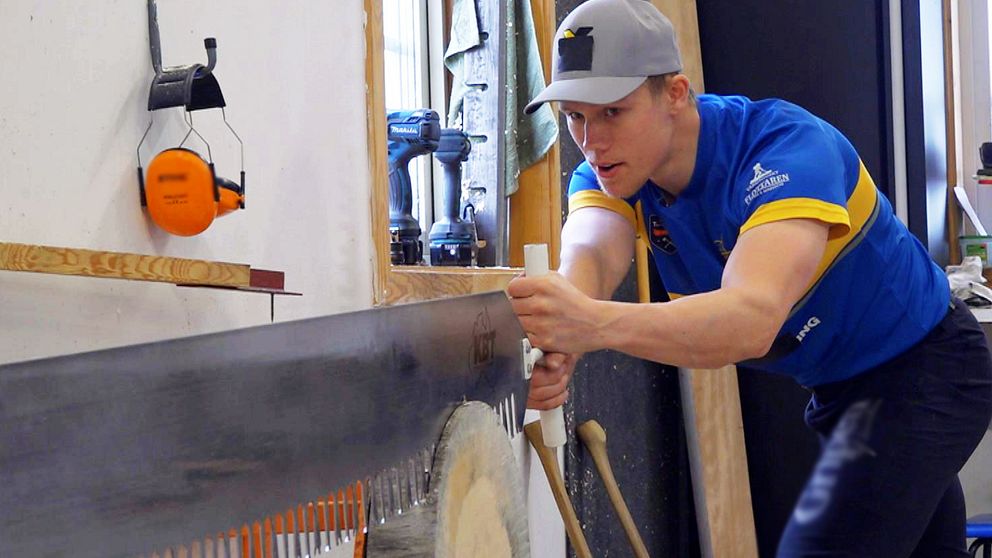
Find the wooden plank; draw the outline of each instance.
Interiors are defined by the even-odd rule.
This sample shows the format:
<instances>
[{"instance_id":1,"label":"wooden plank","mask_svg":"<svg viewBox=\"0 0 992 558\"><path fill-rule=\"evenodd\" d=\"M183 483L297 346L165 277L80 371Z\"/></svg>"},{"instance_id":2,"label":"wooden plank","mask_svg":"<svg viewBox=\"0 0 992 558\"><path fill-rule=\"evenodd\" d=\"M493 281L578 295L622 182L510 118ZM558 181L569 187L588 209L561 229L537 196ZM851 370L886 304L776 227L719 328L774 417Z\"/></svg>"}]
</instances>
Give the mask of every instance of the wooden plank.
<instances>
[{"instance_id":1,"label":"wooden plank","mask_svg":"<svg viewBox=\"0 0 992 558\"><path fill-rule=\"evenodd\" d=\"M373 302L378 305L386 302L386 288L391 266L389 245L388 170L384 84L384 44L382 24L382 0L364 0L366 18L365 27L366 50L367 134L371 188L371 221L375 258L373 262Z\"/></svg>"},{"instance_id":2,"label":"wooden plank","mask_svg":"<svg viewBox=\"0 0 992 558\"><path fill-rule=\"evenodd\" d=\"M952 264L960 263L962 257L957 236L961 233L962 215L959 209L954 191L954 187L958 185L958 162L955 118L956 114L954 76L954 41L952 19L952 0L942 0L943 18L944 76L946 140L947 214L947 237L949 248L949 259Z\"/></svg>"},{"instance_id":3,"label":"wooden plank","mask_svg":"<svg viewBox=\"0 0 992 558\"><path fill-rule=\"evenodd\" d=\"M562 212L560 149L557 141L546 156L534 165L522 171L518 179L518 190L509 199L509 223L510 229L509 266L523 267L523 245L535 243L548 244L551 269L557 269L559 265ZM550 82L552 43L556 29L554 0L531 0L531 5L538 45L544 68L545 81Z\"/></svg>"},{"instance_id":4,"label":"wooden plank","mask_svg":"<svg viewBox=\"0 0 992 558\"><path fill-rule=\"evenodd\" d=\"M190 285L229 287L250 287L250 269L249 265L149 255L10 243L0 243L0 269L4 270L146 281Z\"/></svg>"},{"instance_id":5,"label":"wooden plank","mask_svg":"<svg viewBox=\"0 0 992 558\"><path fill-rule=\"evenodd\" d=\"M696 0L651 0L654 5L671 20L676 31L683 64L683 73L689 78L694 90L698 93L704 91L703 72L700 43L699 39Z\"/></svg>"},{"instance_id":6,"label":"wooden plank","mask_svg":"<svg viewBox=\"0 0 992 558\"><path fill-rule=\"evenodd\" d=\"M680 382L690 456L690 465L702 557L757 558L758 552L754 525L736 369L731 365L718 369L708 370L696 369L692 370L680 369Z\"/></svg>"},{"instance_id":7,"label":"wooden plank","mask_svg":"<svg viewBox=\"0 0 992 558\"><path fill-rule=\"evenodd\" d=\"M756 558L758 554L752 507L736 368L731 365L716 370L680 369L680 381L701 550L704 557ZM651 0L672 22L677 32L683 63L683 69L697 94L704 91L703 71L695 0ZM639 260L646 257L646 250L640 249L634 252ZM642 299L648 288L639 288Z\"/></svg>"},{"instance_id":8,"label":"wooden plank","mask_svg":"<svg viewBox=\"0 0 992 558\"><path fill-rule=\"evenodd\" d=\"M389 304L405 303L454 296L504 290L511 279L520 274L523 270L511 268L437 268L409 266L395 266L389 277L385 302Z\"/></svg>"}]
</instances>

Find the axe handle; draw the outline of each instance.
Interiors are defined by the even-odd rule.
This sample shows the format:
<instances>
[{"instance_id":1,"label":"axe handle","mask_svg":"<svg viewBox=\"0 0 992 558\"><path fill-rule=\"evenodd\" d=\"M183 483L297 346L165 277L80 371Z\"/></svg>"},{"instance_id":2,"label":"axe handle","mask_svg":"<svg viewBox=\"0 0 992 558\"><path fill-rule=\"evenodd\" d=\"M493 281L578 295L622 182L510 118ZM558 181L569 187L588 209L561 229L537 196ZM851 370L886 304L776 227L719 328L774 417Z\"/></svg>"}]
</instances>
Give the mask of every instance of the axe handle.
<instances>
[{"instance_id":1,"label":"axe handle","mask_svg":"<svg viewBox=\"0 0 992 558\"><path fill-rule=\"evenodd\" d=\"M570 542L578 558L591 558L592 555L578 521L573 507L568 497L558 463L556 450L544 445L541 421L535 421L528 424L524 427L525 435L537 454L547 477L556 503L560 513Z\"/></svg>"},{"instance_id":2,"label":"axe handle","mask_svg":"<svg viewBox=\"0 0 992 558\"><path fill-rule=\"evenodd\" d=\"M591 454L596 467L605 486L610 500L620 520L621 524L630 543L636 558L649 558L649 555L617 484L609 460L606 445L606 432L594 419L584 423L577 428L578 436Z\"/></svg>"},{"instance_id":3,"label":"axe handle","mask_svg":"<svg viewBox=\"0 0 992 558\"><path fill-rule=\"evenodd\" d=\"M566 434L562 406L553 409L540 411L540 417L545 446L555 448L565 446ZM525 274L529 277L536 277L546 275L549 270L547 244L529 244L524 246Z\"/></svg>"}]
</instances>

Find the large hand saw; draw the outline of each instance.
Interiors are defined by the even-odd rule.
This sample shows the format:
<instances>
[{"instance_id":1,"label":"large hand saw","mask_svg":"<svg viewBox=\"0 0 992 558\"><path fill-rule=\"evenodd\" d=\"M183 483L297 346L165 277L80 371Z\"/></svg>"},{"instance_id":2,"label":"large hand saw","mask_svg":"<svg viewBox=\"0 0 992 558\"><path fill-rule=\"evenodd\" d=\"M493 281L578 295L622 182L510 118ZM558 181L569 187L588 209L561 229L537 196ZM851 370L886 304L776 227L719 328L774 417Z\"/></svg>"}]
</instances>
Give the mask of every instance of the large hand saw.
<instances>
[{"instance_id":1,"label":"large hand saw","mask_svg":"<svg viewBox=\"0 0 992 558\"><path fill-rule=\"evenodd\" d=\"M331 534L338 526L355 535L355 522L345 523L345 515L368 510L361 495L334 498L336 489L363 480L374 522L383 521L423 498L431 452L455 406L470 399L492 405L504 427L513 434L521 427L526 399L523 332L502 292L497 292L263 326L215 334L0 366L0 556L54 556L97 557L142 555L198 537L244 527L244 537L254 537L250 522L290 509L285 521L313 522L313 505L305 512L297 503L320 501L319 510ZM274 528L292 530L279 514Z\"/></svg>"}]
</instances>

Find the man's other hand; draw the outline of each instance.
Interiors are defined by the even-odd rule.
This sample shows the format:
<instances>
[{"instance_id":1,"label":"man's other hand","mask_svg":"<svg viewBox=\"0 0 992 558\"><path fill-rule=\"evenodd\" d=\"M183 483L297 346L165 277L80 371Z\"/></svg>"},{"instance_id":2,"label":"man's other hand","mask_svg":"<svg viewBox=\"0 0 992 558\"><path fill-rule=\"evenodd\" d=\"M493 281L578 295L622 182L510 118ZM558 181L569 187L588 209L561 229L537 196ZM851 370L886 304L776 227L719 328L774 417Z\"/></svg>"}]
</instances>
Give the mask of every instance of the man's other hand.
<instances>
[{"instance_id":1,"label":"man's other hand","mask_svg":"<svg viewBox=\"0 0 992 558\"><path fill-rule=\"evenodd\" d=\"M561 406L568 397L568 385L575 368L579 355L575 354L549 353L539 360L534 368L530 382L527 404L529 409L548 410Z\"/></svg>"},{"instance_id":2,"label":"man's other hand","mask_svg":"<svg viewBox=\"0 0 992 558\"><path fill-rule=\"evenodd\" d=\"M552 272L542 277L517 277L508 284L507 291L511 298L511 304L532 344L548 353L582 353L603 348L595 344L599 341L600 318L595 307L597 302L584 294L560 274Z\"/></svg>"}]
</instances>

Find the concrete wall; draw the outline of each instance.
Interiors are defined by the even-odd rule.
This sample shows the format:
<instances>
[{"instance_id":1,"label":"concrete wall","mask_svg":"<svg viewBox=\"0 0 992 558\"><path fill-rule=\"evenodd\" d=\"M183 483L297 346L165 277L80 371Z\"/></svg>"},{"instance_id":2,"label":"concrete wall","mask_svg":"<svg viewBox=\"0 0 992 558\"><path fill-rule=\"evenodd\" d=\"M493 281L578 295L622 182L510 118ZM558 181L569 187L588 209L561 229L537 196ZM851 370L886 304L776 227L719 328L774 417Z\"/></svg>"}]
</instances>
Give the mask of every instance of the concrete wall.
<instances>
[{"instance_id":1,"label":"concrete wall","mask_svg":"<svg viewBox=\"0 0 992 558\"><path fill-rule=\"evenodd\" d=\"M244 141L248 187L247 210L218 219L206 232L191 238L174 237L158 229L139 206L135 149L150 118L145 106L152 76L145 2L133 0L99 2L3 0L0 9L0 241L219 260L285 271L287 290L304 292L304 297L280 297L273 302L276 321L365 308L372 304L372 268L364 63L364 16L361 3L349 0L264 2L161 0L158 4L164 66L207 63L202 38L212 36L219 42L216 74L228 103L227 118ZM259 324L271 320L269 296L113 280L0 272L0 363ZM222 123L219 110L194 112L197 129L210 143L219 174L236 180L239 169L237 144ZM178 144L186 130L180 108L154 112L155 124L140 154L146 165L155 153ZM186 145L205 153L204 144L194 141Z\"/></svg>"}]
</instances>

